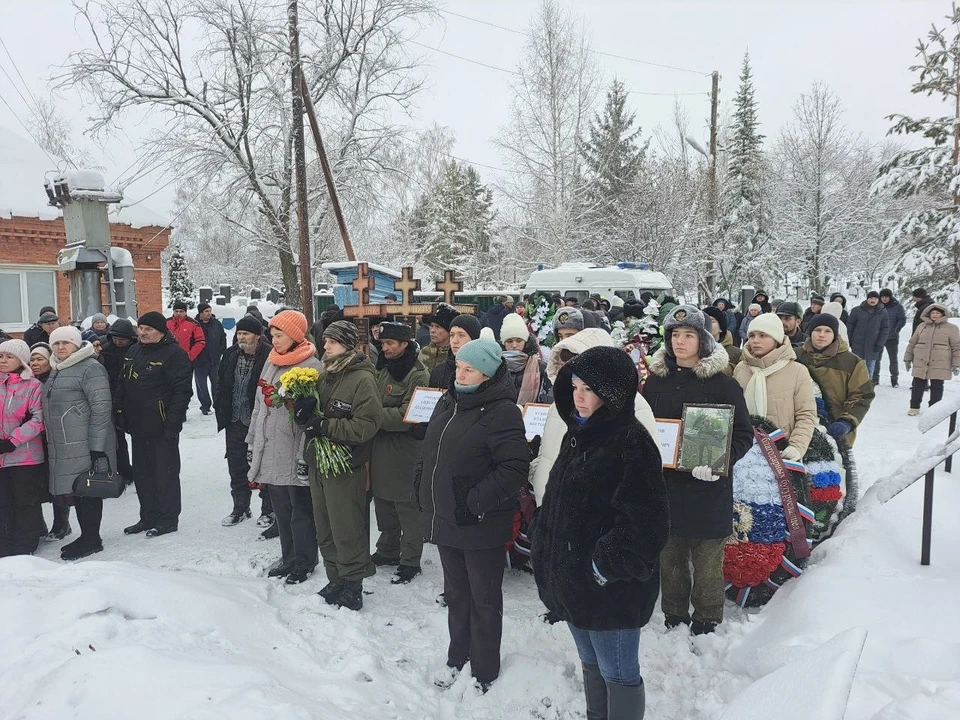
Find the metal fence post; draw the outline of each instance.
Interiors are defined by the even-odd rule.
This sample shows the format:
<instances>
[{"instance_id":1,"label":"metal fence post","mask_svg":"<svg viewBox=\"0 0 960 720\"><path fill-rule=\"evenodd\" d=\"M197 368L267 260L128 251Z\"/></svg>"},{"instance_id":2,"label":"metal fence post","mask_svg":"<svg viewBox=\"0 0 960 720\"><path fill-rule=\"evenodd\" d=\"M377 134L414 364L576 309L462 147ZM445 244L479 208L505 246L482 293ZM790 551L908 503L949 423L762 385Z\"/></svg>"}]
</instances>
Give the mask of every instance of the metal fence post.
<instances>
[{"instance_id":1,"label":"metal fence post","mask_svg":"<svg viewBox=\"0 0 960 720\"><path fill-rule=\"evenodd\" d=\"M954 411L950 416L948 437L952 437L956 430L957 420L957 411ZM944 467L945 471L952 474L952 454L946 458Z\"/></svg>"},{"instance_id":2,"label":"metal fence post","mask_svg":"<svg viewBox=\"0 0 960 720\"><path fill-rule=\"evenodd\" d=\"M926 566L930 565L931 534L932 530L933 494L935 469L932 469L926 473L925 479L922 532L921 565Z\"/></svg>"}]
</instances>

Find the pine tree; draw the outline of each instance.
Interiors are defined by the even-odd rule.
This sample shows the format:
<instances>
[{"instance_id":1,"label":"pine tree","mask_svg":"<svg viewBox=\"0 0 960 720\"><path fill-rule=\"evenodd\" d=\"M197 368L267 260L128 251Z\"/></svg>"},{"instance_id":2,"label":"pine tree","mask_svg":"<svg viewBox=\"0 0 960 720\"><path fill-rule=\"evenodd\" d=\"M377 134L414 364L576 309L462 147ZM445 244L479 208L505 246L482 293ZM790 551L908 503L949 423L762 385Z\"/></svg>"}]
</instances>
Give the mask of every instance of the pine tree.
<instances>
[{"instance_id":1,"label":"pine tree","mask_svg":"<svg viewBox=\"0 0 960 720\"><path fill-rule=\"evenodd\" d=\"M769 266L770 215L764 185L765 179L764 136L759 133L758 111L749 57L749 53L745 53L740 78L740 85L734 101L734 115L728 130L725 161L726 167L721 184L718 213L718 227L720 243L718 265L725 287L735 288L745 283L751 283L758 287L766 285L766 273Z\"/></svg>"},{"instance_id":2,"label":"pine tree","mask_svg":"<svg viewBox=\"0 0 960 720\"><path fill-rule=\"evenodd\" d=\"M638 144L642 129L634 126L636 114L627 110L627 93L622 82L615 79L607 92L603 113L596 114L589 127L589 136L582 148L587 187L588 216L594 226L592 233L591 255L600 252L607 255L607 259L628 257L632 243L632 233L628 232L629 211L643 165L648 143Z\"/></svg>"},{"instance_id":3,"label":"pine tree","mask_svg":"<svg viewBox=\"0 0 960 720\"><path fill-rule=\"evenodd\" d=\"M479 174L473 167L452 160L447 164L443 177L435 188L419 202L405 224L415 235L419 254L435 277L441 277L444 270L451 269L463 278L468 287L477 287L491 281L497 265L491 256L494 238L493 224L495 216L492 193L481 181Z\"/></svg>"},{"instance_id":4,"label":"pine tree","mask_svg":"<svg viewBox=\"0 0 960 720\"><path fill-rule=\"evenodd\" d=\"M873 192L893 192L895 198L915 198L918 204L894 227L887 240L888 244L899 245L904 254L902 264L905 282L912 286L925 286L930 294L960 309L960 111L960 7L954 2L946 28L931 27L926 39L918 41L918 55L923 62L909 68L920 76L911 89L913 94L941 97L952 112L947 116L914 118L899 114L888 116L894 123L889 134L904 135L920 135L932 143L920 148L902 151L881 167Z\"/></svg>"},{"instance_id":5,"label":"pine tree","mask_svg":"<svg viewBox=\"0 0 960 720\"><path fill-rule=\"evenodd\" d=\"M177 300L183 300L191 309L196 305L193 299L194 287L189 275L183 251L180 246L176 245L171 253L168 268L168 288L169 298L168 307L172 307Z\"/></svg>"}]
</instances>

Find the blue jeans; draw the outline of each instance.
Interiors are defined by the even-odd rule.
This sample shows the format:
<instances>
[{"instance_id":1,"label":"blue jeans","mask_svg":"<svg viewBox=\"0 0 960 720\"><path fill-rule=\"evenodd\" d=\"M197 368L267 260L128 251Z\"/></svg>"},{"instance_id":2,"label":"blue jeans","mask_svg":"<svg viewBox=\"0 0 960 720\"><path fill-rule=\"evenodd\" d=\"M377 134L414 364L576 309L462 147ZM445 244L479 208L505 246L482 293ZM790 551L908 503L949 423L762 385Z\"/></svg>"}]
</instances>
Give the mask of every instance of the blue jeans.
<instances>
[{"instance_id":1,"label":"blue jeans","mask_svg":"<svg viewBox=\"0 0 960 720\"><path fill-rule=\"evenodd\" d=\"M599 666L601 675L606 683L637 687L641 681L639 658L640 629L627 629L604 631L585 630L568 623L582 664Z\"/></svg>"},{"instance_id":2,"label":"blue jeans","mask_svg":"<svg viewBox=\"0 0 960 720\"><path fill-rule=\"evenodd\" d=\"M865 360L866 365L868 370L868 374L871 379L874 377L874 371L877 365L878 360Z\"/></svg>"},{"instance_id":3,"label":"blue jeans","mask_svg":"<svg viewBox=\"0 0 960 720\"><path fill-rule=\"evenodd\" d=\"M218 383L219 361L215 363L206 362L194 366L194 376L198 399L202 409L209 410L216 396L218 388ZM210 388L208 391L208 382L209 381Z\"/></svg>"}]
</instances>

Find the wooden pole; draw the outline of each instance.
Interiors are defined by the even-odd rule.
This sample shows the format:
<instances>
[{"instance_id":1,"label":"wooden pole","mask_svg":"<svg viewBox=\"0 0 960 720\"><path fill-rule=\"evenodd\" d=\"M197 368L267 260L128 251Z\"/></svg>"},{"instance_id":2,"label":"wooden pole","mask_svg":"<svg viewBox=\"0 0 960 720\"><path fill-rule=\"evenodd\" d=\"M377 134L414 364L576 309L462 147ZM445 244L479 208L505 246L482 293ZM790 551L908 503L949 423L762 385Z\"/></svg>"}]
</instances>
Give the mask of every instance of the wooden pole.
<instances>
[{"instance_id":1,"label":"wooden pole","mask_svg":"<svg viewBox=\"0 0 960 720\"><path fill-rule=\"evenodd\" d=\"M717 208L717 186L718 120L719 88L719 72L714 70L711 74L711 104L709 161L708 214L712 232L716 230ZM716 295L716 264L711 260L708 266L706 281L708 297L704 301L710 304Z\"/></svg>"},{"instance_id":2,"label":"wooden pole","mask_svg":"<svg viewBox=\"0 0 960 720\"><path fill-rule=\"evenodd\" d=\"M308 86L301 75L300 79L301 87L301 93L307 113L317 149L334 214L338 224L348 261L357 261L339 202L336 188L323 143L315 110Z\"/></svg>"},{"instance_id":3,"label":"wooden pole","mask_svg":"<svg viewBox=\"0 0 960 720\"><path fill-rule=\"evenodd\" d=\"M308 326L312 326L314 321L313 292L309 238L309 223L303 118L303 100L301 90L302 86L298 26L298 0L289 0L288 9L289 42L290 50L293 124L292 128L294 144L294 160L296 184L297 216L299 235L299 256L302 308L308 322Z\"/></svg>"}]
</instances>

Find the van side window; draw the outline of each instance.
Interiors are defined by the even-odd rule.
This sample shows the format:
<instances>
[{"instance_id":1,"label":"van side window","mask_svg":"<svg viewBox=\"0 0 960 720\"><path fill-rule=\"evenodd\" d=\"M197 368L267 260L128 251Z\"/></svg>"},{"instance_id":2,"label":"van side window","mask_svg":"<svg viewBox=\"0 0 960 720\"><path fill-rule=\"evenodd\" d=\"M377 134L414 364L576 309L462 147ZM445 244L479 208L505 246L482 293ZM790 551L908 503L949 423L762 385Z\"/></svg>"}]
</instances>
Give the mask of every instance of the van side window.
<instances>
[{"instance_id":1,"label":"van side window","mask_svg":"<svg viewBox=\"0 0 960 720\"><path fill-rule=\"evenodd\" d=\"M626 289L628 290L615 290L615 295L619 297L625 301L637 298L633 290Z\"/></svg>"},{"instance_id":2,"label":"van side window","mask_svg":"<svg viewBox=\"0 0 960 720\"><path fill-rule=\"evenodd\" d=\"M589 298L589 292L585 290L568 290L564 292L563 297L576 297L581 304L584 301Z\"/></svg>"}]
</instances>

